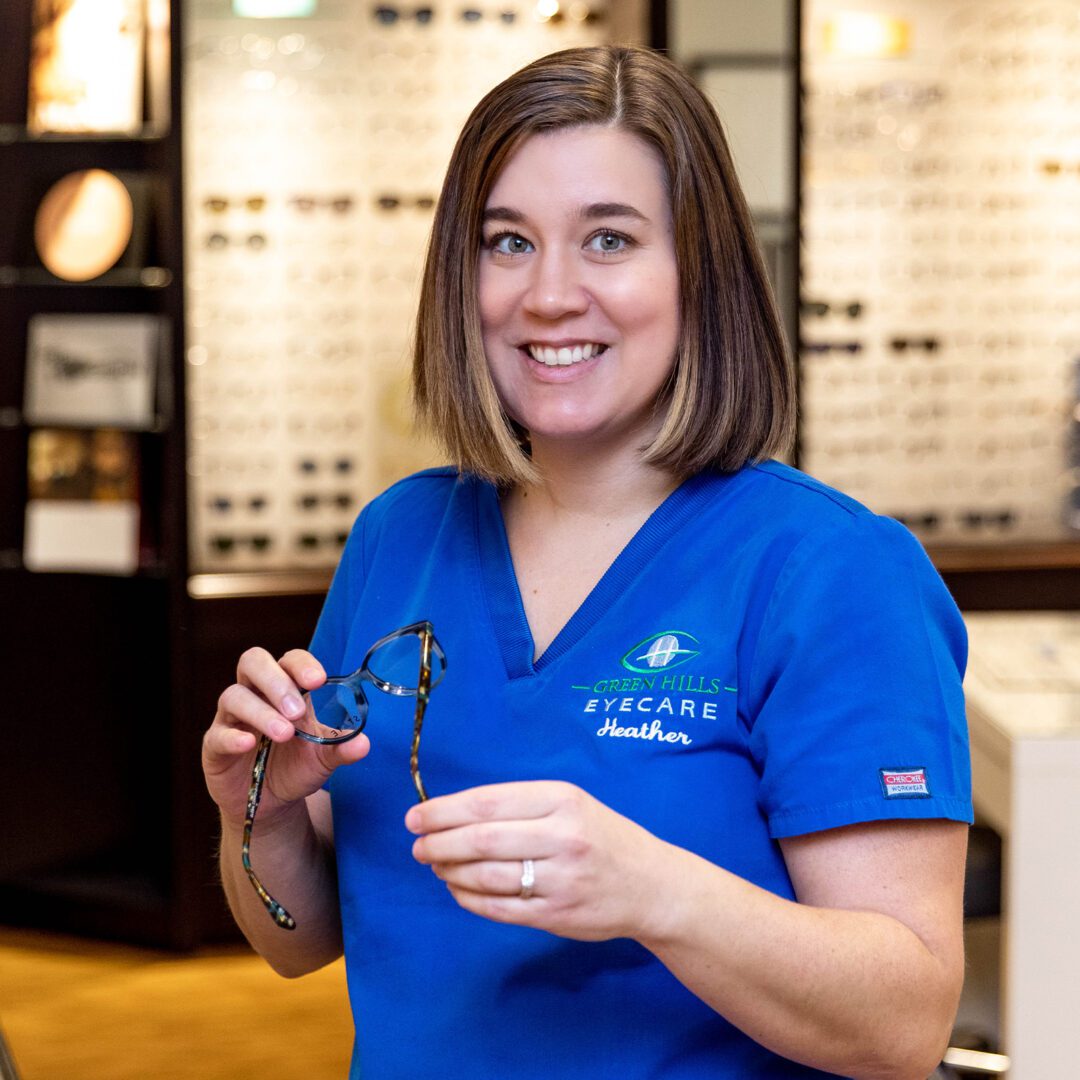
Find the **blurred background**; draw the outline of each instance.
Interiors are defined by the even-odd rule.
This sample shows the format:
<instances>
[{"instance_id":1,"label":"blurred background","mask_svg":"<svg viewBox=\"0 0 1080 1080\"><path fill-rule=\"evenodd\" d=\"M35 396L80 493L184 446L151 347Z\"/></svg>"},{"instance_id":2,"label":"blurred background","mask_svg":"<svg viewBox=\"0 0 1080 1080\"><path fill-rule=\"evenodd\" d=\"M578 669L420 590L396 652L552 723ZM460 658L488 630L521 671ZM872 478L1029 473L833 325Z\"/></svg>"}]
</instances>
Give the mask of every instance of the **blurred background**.
<instances>
[{"instance_id":1,"label":"blurred background","mask_svg":"<svg viewBox=\"0 0 1080 1080\"><path fill-rule=\"evenodd\" d=\"M197 766L200 737L243 649L256 643L278 653L308 640L338 555L359 507L391 481L440 458L411 425L406 375L418 276L443 170L460 124L485 90L534 57L574 45L629 41L667 50L705 89L723 117L798 363L801 403L795 464L909 526L923 542L967 618L972 645L967 687L978 815L968 873L969 981L945 1072L1045 1080L1072 1075L1080 835L1080 292L1080 0L438 0L401 6L357 0L7 0L0 12L0 498L0 661L8 704L0 773L0 1027L23 1078L342 1076L352 1034L340 965L294 984L277 979L239 943L215 879L215 816Z\"/></svg>"}]
</instances>

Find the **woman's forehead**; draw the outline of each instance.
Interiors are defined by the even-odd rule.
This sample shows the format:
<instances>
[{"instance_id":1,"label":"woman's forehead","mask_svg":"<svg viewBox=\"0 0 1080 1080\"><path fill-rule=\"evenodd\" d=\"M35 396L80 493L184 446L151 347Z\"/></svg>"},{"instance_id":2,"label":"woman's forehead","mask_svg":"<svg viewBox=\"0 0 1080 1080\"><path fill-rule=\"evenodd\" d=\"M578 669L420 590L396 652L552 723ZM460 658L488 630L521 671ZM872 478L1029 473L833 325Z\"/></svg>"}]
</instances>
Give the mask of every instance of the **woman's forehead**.
<instances>
[{"instance_id":1,"label":"woman's forehead","mask_svg":"<svg viewBox=\"0 0 1080 1080\"><path fill-rule=\"evenodd\" d=\"M592 210L612 212L618 207L628 208L643 217L650 217L667 204L666 170L658 152L640 136L621 128L595 125L532 134L518 146L493 183L485 205L485 218L497 211L511 221L520 216L525 204L553 208L584 217L592 216Z\"/></svg>"}]
</instances>

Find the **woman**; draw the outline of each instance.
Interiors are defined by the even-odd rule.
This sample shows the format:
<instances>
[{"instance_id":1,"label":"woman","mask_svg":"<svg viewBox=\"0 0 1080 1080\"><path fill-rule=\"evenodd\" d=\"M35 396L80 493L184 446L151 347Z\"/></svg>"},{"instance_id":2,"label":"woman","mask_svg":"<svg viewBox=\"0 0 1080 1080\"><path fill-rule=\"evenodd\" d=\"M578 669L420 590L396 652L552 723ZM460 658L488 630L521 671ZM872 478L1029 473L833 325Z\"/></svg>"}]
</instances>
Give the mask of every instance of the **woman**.
<instances>
[{"instance_id":1,"label":"woman","mask_svg":"<svg viewBox=\"0 0 1080 1080\"><path fill-rule=\"evenodd\" d=\"M961 884L970 796L961 682L966 640L957 611L918 545L903 528L769 457L785 448L792 427L793 387L776 314L718 120L699 92L671 63L643 49L607 48L552 54L492 90L468 120L452 158L434 225L419 314L414 380L420 408L461 468L426 471L397 484L360 514L308 653L246 652L205 741L204 769L223 818L222 874L235 915L254 946L284 975L303 974L345 953L357 1030L354 1076L537 1077L921 1077L932 1072L946 1042L962 982ZM435 624L448 661L425 727L424 774L432 799L417 804L406 766L408 726L383 699L372 704L372 736L322 748L292 737L301 691L357 666L375 638L423 618ZM277 744L257 829L259 874L300 923L293 935L276 929L243 877L239 847L255 736Z\"/></svg>"}]
</instances>

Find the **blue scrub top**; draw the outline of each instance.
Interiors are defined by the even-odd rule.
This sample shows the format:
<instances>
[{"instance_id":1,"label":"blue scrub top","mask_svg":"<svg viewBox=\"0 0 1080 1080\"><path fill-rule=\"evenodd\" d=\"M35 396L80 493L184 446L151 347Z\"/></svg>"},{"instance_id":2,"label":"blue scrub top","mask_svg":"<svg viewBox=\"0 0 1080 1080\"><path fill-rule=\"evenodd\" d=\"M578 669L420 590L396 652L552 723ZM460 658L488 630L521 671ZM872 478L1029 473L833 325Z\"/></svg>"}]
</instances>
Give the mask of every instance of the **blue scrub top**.
<instances>
[{"instance_id":1,"label":"blue scrub top","mask_svg":"<svg viewBox=\"0 0 1080 1080\"><path fill-rule=\"evenodd\" d=\"M901 818L971 819L969 759L962 690L967 638L956 607L917 541L903 527L791 468L769 461L730 474L702 473L684 482L650 517L541 657L536 659L493 486L449 469L429 470L394 485L361 513L340 564L311 648L330 672L351 672L377 637L423 618L433 622L448 659L446 677L431 697L419 760L429 795L511 780L556 779L572 782L657 835L784 897L795 897L776 839L859 822ZM413 705L374 694L368 724L372 753L330 778L350 995L358 1029L352 1076L380 1080L431 1073L444 1078L619 1078L811 1077L825 1075L777 1057L749 1039L682 986L647 950L628 939L589 944L481 919L462 911L430 870L414 862L403 818L415 798L408 765Z\"/></svg>"}]
</instances>

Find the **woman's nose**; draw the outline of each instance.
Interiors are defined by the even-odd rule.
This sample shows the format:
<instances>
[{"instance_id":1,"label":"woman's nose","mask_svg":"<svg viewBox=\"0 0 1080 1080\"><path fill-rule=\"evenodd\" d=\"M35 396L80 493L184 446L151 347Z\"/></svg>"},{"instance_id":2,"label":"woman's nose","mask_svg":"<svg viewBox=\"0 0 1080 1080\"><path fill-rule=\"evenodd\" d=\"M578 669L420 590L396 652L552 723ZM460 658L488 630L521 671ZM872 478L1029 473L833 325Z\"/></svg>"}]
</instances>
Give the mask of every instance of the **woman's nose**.
<instances>
[{"instance_id":1,"label":"woman's nose","mask_svg":"<svg viewBox=\"0 0 1080 1080\"><path fill-rule=\"evenodd\" d=\"M589 295L582 280L581 269L572 255L558 250L549 249L538 254L531 268L532 274L524 301L526 309L531 313L546 319L555 319L566 315L582 313L589 306Z\"/></svg>"}]
</instances>

